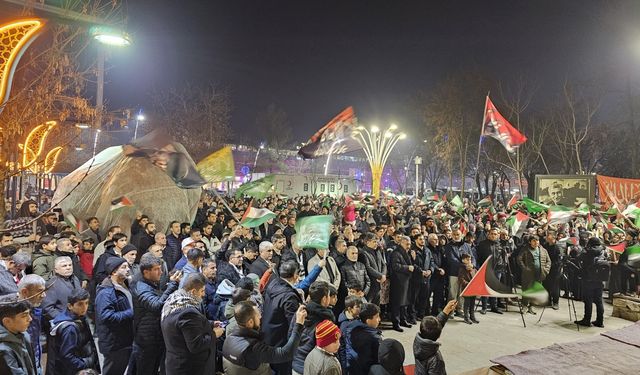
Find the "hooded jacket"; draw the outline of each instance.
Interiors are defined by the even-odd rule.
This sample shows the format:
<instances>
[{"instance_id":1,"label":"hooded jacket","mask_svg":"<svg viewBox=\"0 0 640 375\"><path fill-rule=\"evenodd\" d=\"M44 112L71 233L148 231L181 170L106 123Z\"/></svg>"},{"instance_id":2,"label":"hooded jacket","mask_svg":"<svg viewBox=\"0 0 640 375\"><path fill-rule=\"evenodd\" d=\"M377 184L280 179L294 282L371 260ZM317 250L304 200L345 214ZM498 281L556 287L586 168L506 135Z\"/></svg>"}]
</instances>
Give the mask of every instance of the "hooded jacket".
<instances>
[{"instance_id":1,"label":"hooded jacket","mask_svg":"<svg viewBox=\"0 0 640 375\"><path fill-rule=\"evenodd\" d=\"M378 363L378 351L380 343L382 340L381 332L377 329L368 326L359 319L347 323L343 332L345 339L345 347L347 355L346 362L346 366L350 375L367 375L372 365Z\"/></svg>"},{"instance_id":2,"label":"hooded jacket","mask_svg":"<svg viewBox=\"0 0 640 375\"><path fill-rule=\"evenodd\" d=\"M446 375L445 363L439 349L441 344L439 342L424 338L418 332L415 337L413 344L413 349L415 361L415 375ZM441 311L436 318L443 327L448 320L448 316Z\"/></svg>"},{"instance_id":3,"label":"hooded jacket","mask_svg":"<svg viewBox=\"0 0 640 375\"><path fill-rule=\"evenodd\" d=\"M266 344L276 347L282 347L287 341L287 336L289 332L291 323L299 306L303 301L299 292L285 280L277 276L271 278L265 289L264 310L262 318L262 323L261 332L263 333Z\"/></svg>"},{"instance_id":4,"label":"hooded jacket","mask_svg":"<svg viewBox=\"0 0 640 375\"><path fill-rule=\"evenodd\" d=\"M56 257L55 253L46 253L41 249L33 253L32 258L32 263L33 273L42 277L47 281L53 276L54 265Z\"/></svg>"},{"instance_id":5,"label":"hooded jacket","mask_svg":"<svg viewBox=\"0 0 640 375\"><path fill-rule=\"evenodd\" d=\"M378 352L378 359L379 363L372 366L369 371L369 375L404 375L404 368L403 368L405 356L404 348L401 343L393 339L385 339L380 344Z\"/></svg>"},{"instance_id":6,"label":"hooded jacket","mask_svg":"<svg viewBox=\"0 0 640 375\"><path fill-rule=\"evenodd\" d=\"M231 301L233 292L235 289L235 285L228 280L223 280L217 287L213 299L211 310L206 312L209 319L214 320L222 321L226 320L224 316L224 312L227 304Z\"/></svg>"},{"instance_id":7,"label":"hooded jacket","mask_svg":"<svg viewBox=\"0 0 640 375\"><path fill-rule=\"evenodd\" d=\"M36 375L37 371L35 365L35 361L33 352L31 348L30 338L28 333L24 333L14 334L10 332L0 323L0 374L23 375Z\"/></svg>"},{"instance_id":8,"label":"hooded jacket","mask_svg":"<svg viewBox=\"0 0 640 375\"><path fill-rule=\"evenodd\" d=\"M133 340L133 323L134 317L131 294L127 289L122 286L113 284L111 278L106 278L98 288L95 302L96 318L96 330L98 338L98 346L102 354L131 347Z\"/></svg>"},{"instance_id":9,"label":"hooded jacket","mask_svg":"<svg viewBox=\"0 0 640 375\"><path fill-rule=\"evenodd\" d=\"M47 374L64 375L76 375L80 370L87 369L100 370L98 355L93 337L85 317L76 318L70 311L66 310L51 321L50 339L48 343L47 370Z\"/></svg>"},{"instance_id":10,"label":"hooded jacket","mask_svg":"<svg viewBox=\"0 0 640 375\"><path fill-rule=\"evenodd\" d=\"M313 350L316 344L315 334L317 325L324 320L329 320L335 323L335 318L331 309L323 306L315 302L312 301L306 304L307 316L304 323L304 328L301 337L300 343L294 355L292 365L293 370L300 374L304 373L305 359L309 353Z\"/></svg>"}]
</instances>

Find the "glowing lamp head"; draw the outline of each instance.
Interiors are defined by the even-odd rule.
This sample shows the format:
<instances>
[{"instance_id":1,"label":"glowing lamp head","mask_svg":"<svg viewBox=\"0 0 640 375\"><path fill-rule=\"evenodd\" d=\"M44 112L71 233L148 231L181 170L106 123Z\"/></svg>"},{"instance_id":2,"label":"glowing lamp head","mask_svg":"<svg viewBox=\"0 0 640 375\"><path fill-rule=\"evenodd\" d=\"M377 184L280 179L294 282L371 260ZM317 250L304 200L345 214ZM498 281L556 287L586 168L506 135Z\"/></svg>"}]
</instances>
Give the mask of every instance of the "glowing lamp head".
<instances>
[{"instance_id":1,"label":"glowing lamp head","mask_svg":"<svg viewBox=\"0 0 640 375\"><path fill-rule=\"evenodd\" d=\"M90 31L91 35L98 41L103 44L114 46L123 47L131 45L131 39L129 35L125 32L117 29L102 25L92 27Z\"/></svg>"},{"instance_id":2,"label":"glowing lamp head","mask_svg":"<svg viewBox=\"0 0 640 375\"><path fill-rule=\"evenodd\" d=\"M397 129L399 127L395 124L391 124L389 128L389 130L391 130L392 131Z\"/></svg>"},{"instance_id":3,"label":"glowing lamp head","mask_svg":"<svg viewBox=\"0 0 640 375\"><path fill-rule=\"evenodd\" d=\"M401 133L398 138L400 139L404 139L406 138L406 134L405 133Z\"/></svg>"},{"instance_id":4,"label":"glowing lamp head","mask_svg":"<svg viewBox=\"0 0 640 375\"><path fill-rule=\"evenodd\" d=\"M372 133L376 133L380 131L380 129L376 126L375 125L370 128L370 129Z\"/></svg>"},{"instance_id":5,"label":"glowing lamp head","mask_svg":"<svg viewBox=\"0 0 640 375\"><path fill-rule=\"evenodd\" d=\"M386 138L389 138L393 136L393 133L389 131L386 131L384 134L385 139Z\"/></svg>"},{"instance_id":6,"label":"glowing lamp head","mask_svg":"<svg viewBox=\"0 0 640 375\"><path fill-rule=\"evenodd\" d=\"M139 121L143 121L145 120L145 116L141 114L139 114L136 116L136 120Z\"/></svg>"}]
</instances>

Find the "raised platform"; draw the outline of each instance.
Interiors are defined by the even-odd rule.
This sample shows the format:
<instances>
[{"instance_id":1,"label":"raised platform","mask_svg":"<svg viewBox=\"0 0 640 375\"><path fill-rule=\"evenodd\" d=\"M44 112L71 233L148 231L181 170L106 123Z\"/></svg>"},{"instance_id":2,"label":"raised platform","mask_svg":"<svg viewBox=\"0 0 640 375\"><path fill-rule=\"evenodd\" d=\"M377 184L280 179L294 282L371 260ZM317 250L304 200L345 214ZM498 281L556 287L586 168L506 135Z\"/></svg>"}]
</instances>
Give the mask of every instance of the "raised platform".
<instances>
[{"instance_id":1,"label":"raised platform","mask_svg":"<svg viewBox=\"0 0 640 375\"><path fill-rule=\"evenodd\" d=\"M613 305L612 316L635 322L640 321L640 299L635 297L628 296L622 295L614 295L612 305Z\"/></svg>"}]
</instances>

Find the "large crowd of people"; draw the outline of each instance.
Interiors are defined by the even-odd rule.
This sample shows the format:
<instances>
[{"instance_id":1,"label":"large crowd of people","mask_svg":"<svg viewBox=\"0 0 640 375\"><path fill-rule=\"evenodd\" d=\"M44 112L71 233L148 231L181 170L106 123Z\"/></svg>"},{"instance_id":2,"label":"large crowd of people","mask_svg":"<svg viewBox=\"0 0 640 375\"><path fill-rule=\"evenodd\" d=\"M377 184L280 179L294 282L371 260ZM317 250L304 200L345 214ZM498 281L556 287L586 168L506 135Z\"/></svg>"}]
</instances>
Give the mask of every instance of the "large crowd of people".
<instances>
[{"instance_id":1,"label":"large crowd of people","mask_svg":"<svg viewBox=\"0 0 640 375\"><path fill-rule=\"evenodd\" d=\"M625 241L627 249L637 242L638 228L620 216L604 217L593 226L579 216L559 225L549 225L543 213L530 213L526 229L517 232L507 224L507 217L523 206L507 207L499 203L483 208L465 199L462 208L443 202L390 197L378 200L301 196L293 198L273 196L251 203L274 212L276 217L255 228L246 228L239 222L250 201L204 193L192 223L173 221L168 228L159 228L150 217L138 211L132 227L102 227L98 217L83 218L87 229L80 232L64 223L63 213L48 210L44 215L34 200L23 201L15 217L7 217L0 236L0 374L108 374L283 374L403 374L405 350L413 350L416 374L446 374L445 363L437 342L447 321L453 319L475 326L485 318L499 319L510 304L519 310L517 299L486 297L461 297L461 292L490 256L493 274L508 288L526 289L538 281L549 292L548 308L558 309L561 296L585 301L584 316L577 325L604 327L603 288L606 283L610 297L616 293L637 294L638 270L628 264L626 255L608 249ZM328 248L299 248L296 239L296 220L318 214L335 216ZM415 325L418 330L411 348L404 348L398 341L383 337L383 330L403 331ZM536 314L540 307L527 299L520 312Z\"/></svg>"}]
</instances>

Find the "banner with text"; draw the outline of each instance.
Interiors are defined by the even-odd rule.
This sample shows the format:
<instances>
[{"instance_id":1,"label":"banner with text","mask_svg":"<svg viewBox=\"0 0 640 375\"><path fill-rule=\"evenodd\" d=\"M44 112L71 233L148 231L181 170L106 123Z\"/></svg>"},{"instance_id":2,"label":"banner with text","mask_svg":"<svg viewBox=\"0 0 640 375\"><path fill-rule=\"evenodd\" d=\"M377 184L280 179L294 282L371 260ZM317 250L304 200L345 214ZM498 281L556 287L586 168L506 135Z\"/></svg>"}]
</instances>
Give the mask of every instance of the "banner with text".
<instances>
[{"instance_id":1,"label":"banner with text","mask_svg":"<svg viewBox=\"0 0 640 375\"><path fill-rule=\"evenodd\" d=\"M601 203L620 205L624 207L631 203L638 201L640 198L640 179L631 179L619 178L597 175L597 181L599 193L599 196Z\"/></svg>"}]
</instances>

